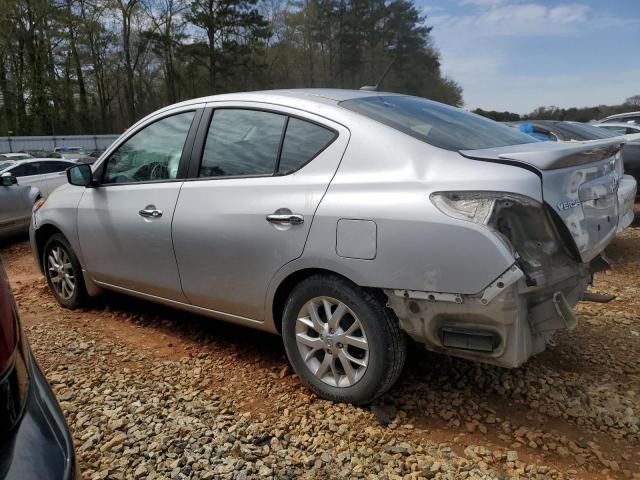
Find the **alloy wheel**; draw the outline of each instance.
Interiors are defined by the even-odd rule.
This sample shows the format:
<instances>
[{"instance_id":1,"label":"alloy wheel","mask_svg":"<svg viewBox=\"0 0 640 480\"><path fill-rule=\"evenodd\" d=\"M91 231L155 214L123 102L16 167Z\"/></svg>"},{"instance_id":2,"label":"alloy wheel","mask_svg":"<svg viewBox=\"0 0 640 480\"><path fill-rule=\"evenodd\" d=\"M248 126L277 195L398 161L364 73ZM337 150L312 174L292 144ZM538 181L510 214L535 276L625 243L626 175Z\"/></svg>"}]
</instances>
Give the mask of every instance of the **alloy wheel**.
<instances>
[{"instance_id":1,"label":"alloy wheel","mask_svg":"<svg viewBox=\"0 0 640 480\"><path fill-rule=\"evenodd\" d=\"M300 354L308 369L319 379L326 384L336 387L349 387L355 384L363 377L369 362L369 345L362 323L351 309L344 303L334 298L324 296L311 299L303 306L297 317L295 333L297 346Z\"/></svg>"},{"instance_id":2,"label":"alloy wheel","mask_svg":"<svg viewBox=\"0 0 640 480\"><path fill-rule=\"evenodd\" d=\"M55 292L61 299L66 300L70 299L73 295L76 289L76 280L71 260L68 254L62 246L56 245L49 250L47 257L47 273Z\"/></svg>"}]
</instances>

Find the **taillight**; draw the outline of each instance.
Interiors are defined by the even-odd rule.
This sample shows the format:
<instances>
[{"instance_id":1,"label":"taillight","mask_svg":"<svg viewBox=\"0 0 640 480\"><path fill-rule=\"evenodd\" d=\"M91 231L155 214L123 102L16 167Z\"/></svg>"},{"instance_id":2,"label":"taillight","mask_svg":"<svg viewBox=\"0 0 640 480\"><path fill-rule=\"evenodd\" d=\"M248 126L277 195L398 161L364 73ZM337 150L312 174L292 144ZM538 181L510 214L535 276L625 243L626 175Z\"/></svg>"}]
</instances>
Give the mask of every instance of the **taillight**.
<instances>
[{"instance_id":1,"label":"taillight","mask_svg":"<svg viewBox=\"0 0 640 480\"><path fill-rule=\"evenodd\" d=\"M18 340L17 317L7 278L0 266L0 377L13 363L14 356L18 345Z\"/></svg>"}]
</instances>

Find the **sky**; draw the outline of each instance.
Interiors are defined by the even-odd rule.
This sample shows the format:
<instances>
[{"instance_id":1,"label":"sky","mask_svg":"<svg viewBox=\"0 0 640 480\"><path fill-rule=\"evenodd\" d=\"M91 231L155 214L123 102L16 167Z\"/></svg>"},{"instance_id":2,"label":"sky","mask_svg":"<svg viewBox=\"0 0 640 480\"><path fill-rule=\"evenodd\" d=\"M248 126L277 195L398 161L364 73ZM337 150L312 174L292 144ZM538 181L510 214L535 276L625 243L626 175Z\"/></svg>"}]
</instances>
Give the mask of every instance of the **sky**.
<instances>
[{"instance_id":1,"label":"sky","mask_svg":"<svg viewBox=\"0 0 640 480\"><path fill-rule=\"evenodd\" d=\"M619 104L632 95L640 94L640 0L416 0L416 4L426 16L426 24L433 27L432 36L436 48L440 51L443 73L458 82L463 88L465 108L529 113L538 106L579 107L603 104Z\"/></svg>"}]
</instances>

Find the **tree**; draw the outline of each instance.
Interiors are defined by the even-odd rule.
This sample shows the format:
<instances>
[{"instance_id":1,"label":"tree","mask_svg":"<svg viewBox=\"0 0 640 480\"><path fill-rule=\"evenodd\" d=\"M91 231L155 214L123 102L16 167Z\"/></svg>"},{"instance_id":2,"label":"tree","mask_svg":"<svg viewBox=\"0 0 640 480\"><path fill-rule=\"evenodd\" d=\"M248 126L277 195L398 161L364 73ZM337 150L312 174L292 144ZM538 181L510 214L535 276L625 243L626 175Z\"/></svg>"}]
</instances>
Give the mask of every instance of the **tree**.
<instances>
[{"instance_id":1,"label":"tree","mask_svg":"<svg viewBox=\"0 0 640 480\"><path fill-rule=\"evenodd\" d=\"M152 24L150 29L144 32L153 48L154 52L161 58L165 84L167 102L171 104L176 102L178 98L178 86L179 74L175 64L176 51L185 39L184 27L186 23L184 15L187 11L188 7L186 0L145 0L144 6L146 13Z\"/></svg>"},{"instance_id":2,"label":"tree","mask_svg":"<svg viewBox=\"0 0 640 480\"><path fill-rule=\"evenodd\" d=\"M261 48L269 34L268 23L256 8L257 0L193 0L188 18L193 25L204 31L206 40L197 42L190 46L189 50L193 59L206 67L209 79L208 86L208 93L216 93L218 89L218 75L232 76L238 69L255 67L259 67L259 62L255 62L251 50Z\"/></svg>"},{"instance_id":3,"label":"tree","mask_svg":"<svg viewBox=\"0 0 640 480\"><path fill-rule=\"evenodd\" d=\"M632 105L630 106L636 107L640 107L640 95L635 95L630 97L629 97L625 100L625 104Z\"/></svg>"},{"instance_id":4,"label":"tree","mask_svg":"<svg viewBox=\"0 0 640 480\"><path fill-rule=\"evenodd\" d=\"M112 133L121 131L144 115L166 104L213 93L254 89L293 87L329 87L352 88L375 84L394 58L395 62L383 85L384 89L424 96L456 105L462 104L462 89L453 80L441 75L439 54L432 42L427 20L410 0L3 0L0 16L0 134L39 134Z\"/></svg>"}]
</instances>

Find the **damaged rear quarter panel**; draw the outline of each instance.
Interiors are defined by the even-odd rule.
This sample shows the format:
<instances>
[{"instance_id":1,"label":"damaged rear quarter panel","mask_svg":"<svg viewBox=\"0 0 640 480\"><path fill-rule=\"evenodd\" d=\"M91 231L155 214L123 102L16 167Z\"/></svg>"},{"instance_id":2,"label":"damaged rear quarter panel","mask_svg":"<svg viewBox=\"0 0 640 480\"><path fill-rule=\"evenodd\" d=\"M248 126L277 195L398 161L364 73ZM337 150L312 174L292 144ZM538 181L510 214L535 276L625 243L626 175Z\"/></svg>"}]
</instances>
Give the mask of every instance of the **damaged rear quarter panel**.
<instances>
[{"instance_id":1,"label":"damaged rear quarter panel","mask_svg":"<svg viewBox=\"0 0 640 480\"><path fill-rule=\"evenodd\" d=\"M531 171L506 165L470 160L457 153L438 149L398 132L391 131L375 122L364 119L352 133L350 145L324 199L317 210L301 263L329 267L362 286L471 294L479 292L514 263L514 258L510 248L497 236L485 227L448 217L438 210L429 199L431 192L447 190L478 190L511 191L541 201L541 187L539 177ZM336 253L336 225L343 218L373 220L377 227L377 250L375 258L370 260L339 258Z\"/></svg>"}]
</instances>

